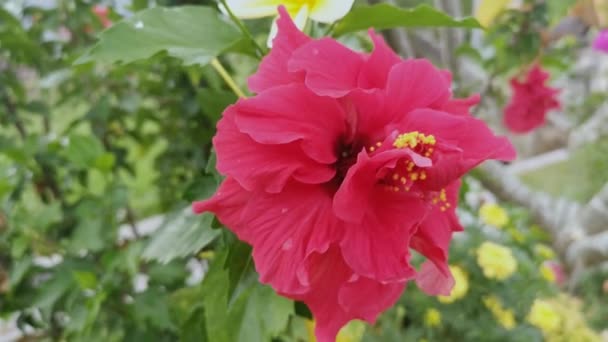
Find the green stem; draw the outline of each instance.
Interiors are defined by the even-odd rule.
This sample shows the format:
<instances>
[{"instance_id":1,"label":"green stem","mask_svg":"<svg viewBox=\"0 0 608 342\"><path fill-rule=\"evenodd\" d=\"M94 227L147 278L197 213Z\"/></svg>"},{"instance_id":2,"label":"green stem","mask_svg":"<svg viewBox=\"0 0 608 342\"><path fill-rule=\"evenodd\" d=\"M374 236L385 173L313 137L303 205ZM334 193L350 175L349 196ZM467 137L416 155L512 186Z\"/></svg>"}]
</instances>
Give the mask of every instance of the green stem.
<instances>
[{"instance_id":1,"label":"green stem","mask_svg":"<svg viewBox=\"0 0 608 342\"><path fill-rule=\"evenodd\" d=\"M234 93L240 98L245 98L247 97L244 92L240 89L234 80L222 65L217 58L214 58L210 64L218 73L227 84Z\"/></svg>"},{"instance_id":2,"label":"green stem","mask_svg":"<svg viewBox=\"0 0 608 342\"><path fill-rule=\"evenodd\" d=\"M333 22L332 24L328 26L326 30L323 34L323 37L327 37L332 35L333 33L333 31L337 23L338 22Z\"/></svg>"},{"instance_id":3,"label":"green stem","mask_svg":"<svg viewBox=\"0 0 608 342\"><path fill-rule=\"evenodd\" d=\"M229 7L226 2L226 0L218 0L223 6L227 12L232 21L236 24L244 35L250 40L254 47L258 58L262 58L266 54L266 50L259 45L250 32L239 18L237 18Z\"/></svg>"}]
</instances>

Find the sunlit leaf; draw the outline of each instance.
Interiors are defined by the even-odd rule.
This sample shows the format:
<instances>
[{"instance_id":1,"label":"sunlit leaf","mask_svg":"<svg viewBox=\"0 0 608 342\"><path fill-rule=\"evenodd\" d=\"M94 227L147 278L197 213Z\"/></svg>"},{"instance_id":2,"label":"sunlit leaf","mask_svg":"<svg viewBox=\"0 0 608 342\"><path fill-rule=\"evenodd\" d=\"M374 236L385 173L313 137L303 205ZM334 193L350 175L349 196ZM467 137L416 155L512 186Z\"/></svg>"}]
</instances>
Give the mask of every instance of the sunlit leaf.
<instances>
[{"instance_id":1,"label":"sunlit leaf","mask_svg":"<svg viewBox=\"0 0 608 342\"><path fill-rule=\"evenodd\" d=\"M154 236L144 251L143 256L148 259L154 259L165 263L174 259L187 256L201 249L209 244L220 234L219 230L211 228L211 223L214 217L210 214L196 215L189 213L180 213L168 219L161 228Z\"/></svg>"},{"instance_id":2,"label":"sunlit leaf","mask_svg":"<svg viewBox=\"0 0 608 342\"><path fill-rule=\"evenodd\" d=\"M111 63L121 62L127 63L148 58L162 51L166 51L168 55L181 59L185 65L199 64L204 65L237 42L241 37L239 31L231 24L224 20L217 11L209 7L199 6L183 6L174 8L157 7L144 10L129 18L115 24L101 34L99 42L77 60L76 65L92 61Z\"/></svg>"},{"instance_id":3,"label":"sunlit leaf","mask_svg":"<svg viewBox=\"0 0 608 342\"><path fill-rule=\"evenodd\" d=\"M472 28L482 28L476 19L469 17L461 19L456 19L428 5L422 5L409 9L403 9L387 3L381 3L370 6L357 6L342 19L335 27L334 34L338 36L351 32L372 28L379 29L386 29L398 27L449 27Z\"/></svg>"}]
</instances>

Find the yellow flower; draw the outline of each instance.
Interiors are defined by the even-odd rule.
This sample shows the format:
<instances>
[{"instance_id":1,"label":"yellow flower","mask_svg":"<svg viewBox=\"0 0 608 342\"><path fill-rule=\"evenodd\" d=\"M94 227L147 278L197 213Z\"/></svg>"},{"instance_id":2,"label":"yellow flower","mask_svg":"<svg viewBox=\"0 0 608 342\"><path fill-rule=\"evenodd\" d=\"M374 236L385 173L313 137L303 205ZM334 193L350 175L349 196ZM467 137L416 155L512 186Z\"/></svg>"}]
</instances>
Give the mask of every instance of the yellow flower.
<instances>
[{"instance_id":1,"label":"yellow flower","mask_svg":"<svg viewBox=\"0 0 608 342\"><path fill-rule=\"evenodd\" d=\"M500 206L496 204L492 203L484 203L479 210L479 216L482 221L486 224L494 226L498 228L502 228L509 222L509 218L507 212Z\"/></svg>"},{"instance_id":2,"label":"yellow flower","mask_svg":"<svg viewBox=\"0 0 608 342\"><path fill-rule=\"evenodd\" d=\"M487 27L491 25L493 21L505 8L509 4L510 0L482 0L476 12L476 17L482 26Z\"/></svg>"},{"instance_id":3,"label":"yellow flower","mask_svg":"<svg viewBox=\"0 0 608 342\"><path fill-rule=\"evenodd\" d=\"M503 308L503 307L499 299L495 296L489 296L483 298L484 305L488 308L494 317L499 323L503 327L508 330L515 328L516 323L513 311L512 310Z\"/></svg>"},{"instance_id":4,"label":"yellow flower","mask_svg":"<svg viewBox=\"0 0 608 342\"><path fill-rule=\"evenodd\" d=\"M429 327L436 327L440 325L441 323L441 314L437 309L431 308L426 310L424 317L424 324Z\"/></svg>"},{"instance_id":5,"label":"yellow flower","mask_svg":"<svg viewBox=\"0 0 608 342\"><path fill-rule=\"evenodd\" d=\"M559 328L561 323L561 318L554 308L551 303L545 300L540 299L536 299L533 304L528 316L528 322L533 325L537 327L547 334L552 332Z\"/></svg>"},{"instance_id":6,"label":"yellow flower","mask_svg":"<svg viewBox=\"0 0 608 342\"><path fill-rule=\"evenodd\" d=\"M550 260L555 259L555 252L549 247L543 244L535 244L534 249L535 253L540 257L545 260Z\"/></svg>"},{"instance_id":7,"label":"yellow flower","mask_svg":"<svg viewBox=\"0 0 608 342\"><path fill-rule=\"evenodd\" d=\"M357 342L361 341L365 331L365 326L362 322L358 321L352 321L349 323L340 330L336 338L336 342ZM306 327L308 332L309 342L317 342L314 332L315 326L315 322L307 319L305 322Z\"/></svg>"},{"instance_id":8,"label":"yellow flower","mask_svg":"<svg viewBox=\"0 0 608 342\"><path fill-rule=\"evenodd\" d=\"M468 291L469 285L468 278L466 273L461 267L457 266L449 266L450 270L454 278L455 283L449 296L439 296L438 299L441 303L448 304L452 303L455 301L464 297Z\"/></svg>"},{"instance_id":9,"label":"yellow flower","mask_svg":"<svg viewBox=\"0 0 608 342\"><path fill-rule=\"evenodd\" d=\"M500 245L492 242L483 242L477 251L477 262L482 269L484 276L491 279L504 280L511 276L517 270L517 262L509 248Z\"/></svg>"},{"instance_id":10,"label":"yellow flower","mask_svg":"<svg viewBox=\"0 0 608 342\"><path fill-rule=\"evenodd\" d=\"M546 280L550 283L555 283L557 278L552 268L549 266L545 264L542 264L540 268L540 272L543 278Z\"/></svg>"},{"instance_id":11,"label":"yellow flower","mask_svg":"<svg viewBox=\"0 0 608 342\"><path fill-rule=\"evenodd\" d=\"M331 23L345 16L353 5L354 0L227 0L226 2L231 11L239 18L250 19L271 16L276 16L278 5L284 5L298 28L302 30L305 26L308 18L325 23ZM269 46L276 33L276 26L274 23L269 38Z\"/></svg>"}]
</instances>

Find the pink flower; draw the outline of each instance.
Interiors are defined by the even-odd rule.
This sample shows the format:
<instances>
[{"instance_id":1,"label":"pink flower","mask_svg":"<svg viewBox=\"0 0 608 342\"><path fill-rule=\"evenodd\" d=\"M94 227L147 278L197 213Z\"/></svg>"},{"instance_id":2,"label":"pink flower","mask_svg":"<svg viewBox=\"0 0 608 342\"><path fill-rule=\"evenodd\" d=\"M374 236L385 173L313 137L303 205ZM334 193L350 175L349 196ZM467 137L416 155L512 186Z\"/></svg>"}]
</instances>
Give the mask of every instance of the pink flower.
<instances>
[{"instance_id":1,"label":"pink flower","mask_svg":"<svg viewBox=\"0 0 608 342\"><path fill-rule=\"evenodd\" d=\"M494 135L483 122L472 117L468 109L479 101L478 95L467 99L454 99L450 90L451 76L425 60L401 60L375 33L369 32L376 47L371 54L354 52L329 37L314 41L298 30L281 6L278 23L279 31L270 53L262 62L257 73L249 79L249 86L257 95L226 108L213 141L217 154L217 168L226 178L212 199L193 203L194 212L213 212L223 224L253 246L253 257L261 282L269 284L280 294L306 303L315 316L317 337L320 342L333 341L339 329L350 320L359 318L372 323L380 313L394 304L409 280L415 279L421 288L431 294L448 294L454 282L447 265L447 255L452 233L462 230L455 213L461 176L486 159L512 160L516 153L508 140ZM418 273L410 263L410 247L429 258Z\"/></svg>"},{"instance_id":2,"label":"pink flower","mask_svg":"<svg viewBox=\"0 0 608 342\"><path fill-rule=\"evenodd\" d=\"M566 281L567 280L566 275L561 264L557 261L547 261L543 263L545 265L550 268L550 269L555 277L555 283L560 286L564 285Z\"/></svg>"},{"instance_id":3,"label":"pink flower","mask_svg":"<svg viewBox=\"0 0 608 342\"><path fill-rule=\"evenodd\" d=\"M108 18L109 10L107 6L99 5L95 5L91 10L94 15L98 18L104 28L108 28L112 25L112 21Z\"/></svg>"},{"instance_id":4,"label":"pink flower","mask_svg":"<svg viewBox=\"0 0 608 342\"><path fill-rule=\"evenodd\" d=\"M602 30L595 39L593 43L593 49L603 52L608 53L608 30Z\"/></svg>"},{"instance_id":5,"label":"pink flower","mask_svg":"<svg viewBox=\"0 0 608 342\"><path fill-rule=\"evenodd\" d=\"M557 99L558 89L548 87L545 83L550 76L548 72L544 71L537 63L528 72L524 81L520 81L516 78L511 79L511 87L513 91L513 95L510 102L505 109L504 124L511 131L515 133L527 133L543 125L546 119L547 113L551 110L560 108L559 100Z\"/></svg>"}]
</instances>

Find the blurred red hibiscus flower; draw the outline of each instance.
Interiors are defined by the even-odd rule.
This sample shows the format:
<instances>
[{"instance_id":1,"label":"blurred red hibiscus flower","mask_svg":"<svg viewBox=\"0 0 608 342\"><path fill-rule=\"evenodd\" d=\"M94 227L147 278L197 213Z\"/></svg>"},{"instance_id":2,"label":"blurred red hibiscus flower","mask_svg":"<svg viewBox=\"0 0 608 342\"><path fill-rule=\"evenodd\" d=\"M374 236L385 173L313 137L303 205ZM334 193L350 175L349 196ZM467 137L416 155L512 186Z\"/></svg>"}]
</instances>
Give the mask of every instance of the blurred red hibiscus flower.
<instances>
[{"instance_id":1,"label":"blurred red hibiscus flower","mask_svg":"<svg viewBox=\"0 0 608 342\"><path fill-rule=\"evenodd\" d=\"M520 81L517 77L513 78L510 83L513 93L511 100L504 111L504 125L511 131L515 133L527 133L545 124L547 113L552 110L561 108L557 95L560 90L546 86L546 82L549 78L550 74L542 69L537 63L527 73L524 80Z\"/></svg>"}]
</instances>

